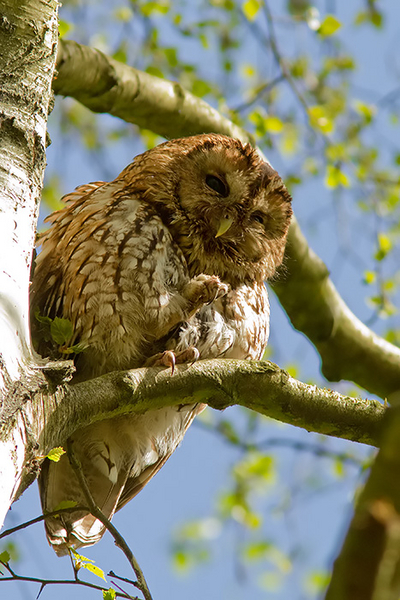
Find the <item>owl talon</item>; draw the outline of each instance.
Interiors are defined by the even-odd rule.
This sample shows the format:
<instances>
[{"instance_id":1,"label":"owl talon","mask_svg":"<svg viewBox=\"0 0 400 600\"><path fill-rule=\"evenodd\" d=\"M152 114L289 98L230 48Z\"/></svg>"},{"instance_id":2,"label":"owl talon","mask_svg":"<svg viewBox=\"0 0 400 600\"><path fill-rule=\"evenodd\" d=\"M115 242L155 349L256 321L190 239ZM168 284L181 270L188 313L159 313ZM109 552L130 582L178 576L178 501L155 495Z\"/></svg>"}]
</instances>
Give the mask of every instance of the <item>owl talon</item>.
<instances>
[{"instance_id":1,"label":"owl talon","mask_svg":"<svg viewBox=\"0 0 400 600\"><path fill-rule=\"evenodd\" d=\"M176 362L179 364L187 363L190 367L191 366L200 358L200 353L197 348L193 347L190 347L185 350L181 352L176 355Z\"/></svg>"},{"instance_id":2,"label":"owl talon","mask_svg":"<svg viewBox=\"0 0 400 600\"><path fill-rule=\"evenodd\" d=\"M146 362L146 366L150 367L159 366L171 367L171 376L174 372L176 361L176 357L173 351L166 350L166 351L157 354L150 358Z\"/></svg>"},{"instance_id":3,"label":"owl talon","mask_svg":"<svg viewBox=\"0 0 400 600\"><path fill-rule=\"evenodd\" d=\"M171 367L171 376L174 372L175 368L175 364L187 364L190 366L194 364L200 357L200 353L196 347L190 347L180 352L176 353L170 350L159 353L148 359L146 362L146 367L160 366Z\"/></svg>"}]
</instances>

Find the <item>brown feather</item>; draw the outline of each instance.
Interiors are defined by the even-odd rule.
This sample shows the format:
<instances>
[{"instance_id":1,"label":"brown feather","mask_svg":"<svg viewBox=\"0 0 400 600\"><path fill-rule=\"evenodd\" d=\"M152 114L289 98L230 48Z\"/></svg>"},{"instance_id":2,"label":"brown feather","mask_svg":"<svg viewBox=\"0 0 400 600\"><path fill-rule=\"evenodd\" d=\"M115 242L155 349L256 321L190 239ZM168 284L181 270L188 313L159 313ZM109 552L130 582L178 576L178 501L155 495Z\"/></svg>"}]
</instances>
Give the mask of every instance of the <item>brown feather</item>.
<instances>
[{"instance_id":1,"label":"brown feather","mask_svg":"<svg viewBox=\"0 0 400 600\"><path fill-rule=\"evenodd\" d=\"M269 305L264 280L273 275L282 261L291 212L290 197L279 175L248 145L221 135L209 134L169 141L139 156L111 183L98 182L82 186L64 198L65 207L48 218L51 227L39 239L42 250L38 257L31 289L32 333L38 352L56 358L65 350L43 334L43 325L34 316L36 309L43 316L65 318L72 323L72 334L64 346L80 343L87 349L74 357L77 371L74 381L81 381L107 372L154 364L167 365L173 355L178 363L198 354L201 359L217 357L261 359L267 343L269 331ZM173 453L202 404L183 407L173 407L99 422L75 433L72 437L91 491L97 503L109 518L141 490ZM46 519L47 536L58 554L65 554L70 546L80 547L97 542L105 530L91 515L71 513L59 519ZM63 457L59 463L45 463L39 482L43 509L51 512L62 500L73 500L82 506L84 498L67 459Z\"/></svg>"}]
</instances>

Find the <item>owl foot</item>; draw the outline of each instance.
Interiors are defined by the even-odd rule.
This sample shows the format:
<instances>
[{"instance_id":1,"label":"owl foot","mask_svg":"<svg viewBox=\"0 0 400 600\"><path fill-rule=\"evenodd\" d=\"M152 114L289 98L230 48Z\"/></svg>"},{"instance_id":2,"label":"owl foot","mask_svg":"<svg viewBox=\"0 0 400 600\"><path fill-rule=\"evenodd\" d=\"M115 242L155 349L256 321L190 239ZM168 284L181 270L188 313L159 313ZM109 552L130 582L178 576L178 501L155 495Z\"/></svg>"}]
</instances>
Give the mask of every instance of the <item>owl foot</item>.
<instances>
[{"instance_id":1,"label":"owl foot","mask_svg":"<svg viewBox=\"0 0 400 600\"><path fill-rule=\"evenodd\" d=\"M221 281L218 277L204 274L200 274L189 281L184 291L184 296L195 305L199 307L208 304L210 304L217 299L227 294L229 290L229 286Z\"/></svg>"},{"instance_id":2,"label":"owl foot","mask_svg":"<svg viewBox=\"0 0 400 600\"><path fill-rule=\"evenodd\" d=\"M171 376L174 372L175 364L192 364L197 361L200 355L199 351L194 347L190 347L180 352L176 353L170 350L165 351L157 354L149 358L146 362L146 366L163 366L171 368Z\"/></svg>"}]
</instances>

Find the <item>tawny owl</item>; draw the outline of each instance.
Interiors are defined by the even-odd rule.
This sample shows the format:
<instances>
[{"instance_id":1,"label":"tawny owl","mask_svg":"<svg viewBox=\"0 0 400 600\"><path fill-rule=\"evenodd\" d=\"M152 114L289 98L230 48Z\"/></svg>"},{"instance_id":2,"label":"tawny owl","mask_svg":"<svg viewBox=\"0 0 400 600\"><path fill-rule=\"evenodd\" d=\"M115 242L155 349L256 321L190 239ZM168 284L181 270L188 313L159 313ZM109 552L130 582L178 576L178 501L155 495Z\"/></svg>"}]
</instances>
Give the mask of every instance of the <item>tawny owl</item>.
<instances>
[{"instance_id":1,"label":"tawny owl","mask_svg":"<svg viewBox=\"0 0 400 600\"><path fill-rule=\"evenodd\" d=\"M82 186L65 198L65 207L48 218L52 226L41 236L42 250L38 256L31 289L32 327L38 350L44 355L55 355L50 343L40 338L40 324L33 315L67 318L73 325L73 334L67 345L82 344L86 349L75 356L76 382L108 372L151 365L163 365L217 357L261 359L269 336L269 305L264 280L272 276L282 261L291 212L290 197L279 175L263 161L251 146L221 135L209 134L168 141L140 155L111 183L100 182ZM203 409L202 404L151 411L140 415L119 417L89 426L73 434L74 449L79 455L91 491L97 504L109 518L139 492L172 454L195 416ZM48 518L46 524L48 539L60 556L70 548L96 543L105 532L101 523L87 513L77 511L59 518ZM75 500L80 506L85 503L77 481L65 455L59 463L45 461L40 478L41 499L44 511L53 511L63 500Z\"/></svg>"}]
</instances>

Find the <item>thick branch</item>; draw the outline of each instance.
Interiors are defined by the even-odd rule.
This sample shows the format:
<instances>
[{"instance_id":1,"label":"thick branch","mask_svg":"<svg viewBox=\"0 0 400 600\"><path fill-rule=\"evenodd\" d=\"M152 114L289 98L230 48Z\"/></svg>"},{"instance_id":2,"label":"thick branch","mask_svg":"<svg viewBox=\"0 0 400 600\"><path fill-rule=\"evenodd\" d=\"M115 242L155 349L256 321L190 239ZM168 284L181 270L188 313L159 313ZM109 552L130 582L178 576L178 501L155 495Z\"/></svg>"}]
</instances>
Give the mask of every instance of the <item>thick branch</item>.
<instances>
[{"instance_id":1,"label":"thick branch","mask_svg":"<svg viewBox=\"0 0 400 600\"><path fill-rule=\"evenodd\" d=\"M287 273L282 281L277 282L273 286L293 325L310 339L321 356L323 374L331 381L343 379L351 380L380 397L395 400L395 392L400 389L400 349L377 335L367 327L354 315L343 301L329 277L329 272L326 266L310 248L297 223L293 222L290 230L286 255Z\"/></svg>"},{"instance_id":2,"label":"thick branch","mask_svg":"<svg viewBox=\"0 0 400 600\"><path fill-rule=\"evenodd\" d=\"M36 414L43 413L46 404L46 427L42 426L39 432L40 447L39 452L45 454L53 447L63 444L68 436L78 428L103 419L119 415L180 404L203 402L216 409L222 409L237 404L254 410L269 417L319 433L339 437L372 445L378 444L381 425L386 408L378 402L342 396L336 392L311 386L295 380L277 366L269 362L226 360L197 361L193 366L182 365L176 367L174 375L167 369L153 368L111 373L95 379L71 386L61 386L50 400L43 398L42 407Z\"/></svg>"},{"instance_id":3,"label":"thick branch","mask_svg":"<svg viewBox=\"0 0 400 600\"><path fill-rule=\"evenodd\" d=\"M287 256L288 275L273 287L295 327L306 334L321 355L323 372L329 380L349 379L381 397L388 397L400 388L400 350L373 333L358 320L344 303L330 280L327 268L309 247L295 219L290 229ZM62 41L59 48L58 61L58 75L53 84L56 94L74 97L95 112L106 112L151 130L168 138L213 131L223 133L252 143L250 135L221 115L207 103L185 91L179 84L151 76L109 58L99 51L68 41Z\"/></svg>"},{"instance_id":4,"label":"thick branch","mask_svg":"<svg viewBox=\"0 0 400 600\"><path fill-rule=\"evenodd\" d=\"M100 51L74 42L61 40L58 52L57 63L58 74L53 83L53 88L56 94L73 97L94 112L108 113L118 117L125 121L153 131L167 138L192 135L209 132L219 132L255 144L252 136L234 124L204 101L188 92L178 83L162 79L130 67L107 56Z\"/></svg>"},{"instance_id":5,"label":"thick branch","mask_svg":"<svg viewBox=\"0 0 400 600\"><path fill-rule=\"evenodd\" d=\"M326 598L330 600L398 600L400 593L400 480L397 474L400 468L400 406L387 411L385 435L382 441L382 446L365 487L359 498L353 519L342 550L335 563L332 579Z\"/></svg>"}]
</instances>

